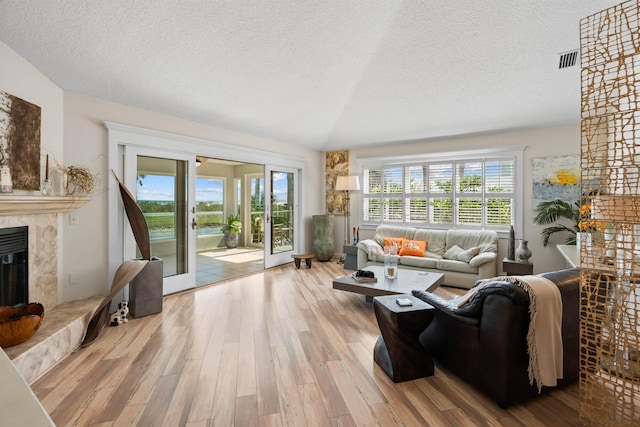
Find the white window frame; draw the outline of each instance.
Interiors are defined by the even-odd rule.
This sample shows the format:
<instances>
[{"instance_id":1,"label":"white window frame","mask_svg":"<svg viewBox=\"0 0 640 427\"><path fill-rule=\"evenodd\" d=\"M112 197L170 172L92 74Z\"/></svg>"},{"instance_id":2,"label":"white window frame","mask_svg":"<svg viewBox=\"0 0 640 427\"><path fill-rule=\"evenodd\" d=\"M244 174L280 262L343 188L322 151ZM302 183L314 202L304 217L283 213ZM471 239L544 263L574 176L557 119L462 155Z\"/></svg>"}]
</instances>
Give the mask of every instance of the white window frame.
<instances>
[{"instance_id":1,"label":"white window frame","mask_svg":"<svg viewBox=\"0 0 640 427\"><path fill-rule=\"evenodd\" d=\"M456 174L455 165L462 162L470 160L476 161L480 160L485 161L510 158L514 159L514 191L512 195L513 205L513 225L516 233L521 233L523 229L524 208L523 199L524 151L527 146L511 146L506 147L487 149L437 153L429 153L418 155L394 157L359 158L360 174L363 175L365 169L378 169L382 170L397 167L403 167L403 187L405 183L404 168L408 166L443 163L450 163L454 164L453 177L453 192L443 194L451 194L454 206L454 219L453 224L432 224L428 222L423 223L407 222L404 214L401 221L384 221L384 213L380 222L364 220L364 209L366 205L365 199L376 199L376 197L369 197L363 193L360 214L360 222L363 228L374 228L382 224L404 226L438 228L473 229L491 229L496 231L502 236L506 236L509 227L484 226L486 220L483 213L482 225L476 226L461 224L457 224L455 207L457 195L470 195L463 193L456 194L455 178ZM403 188L402 199L403 213L406 206L407 195L418 197L422 195L428 197L429 189L425 187L425 193L406 193ZM483 190L478 197L485 198L484 177L483 180ZM499 197L509 195L509 193L498 193ZM384 197L382 193L377 197L383 201ZM364 184L364 175L361 180Z\"/></svg>"}]
</instances>

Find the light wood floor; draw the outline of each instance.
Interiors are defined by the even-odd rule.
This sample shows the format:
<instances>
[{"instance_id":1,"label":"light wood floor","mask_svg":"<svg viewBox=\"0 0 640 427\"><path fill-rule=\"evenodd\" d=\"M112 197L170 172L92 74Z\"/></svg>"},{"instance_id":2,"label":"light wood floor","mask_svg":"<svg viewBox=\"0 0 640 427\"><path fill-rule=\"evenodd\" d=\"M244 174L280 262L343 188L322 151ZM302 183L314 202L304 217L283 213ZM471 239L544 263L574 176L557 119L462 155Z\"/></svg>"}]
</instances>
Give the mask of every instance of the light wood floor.
<instances>
[{"instance_id":1,"label":"light wood floor","mask_svg":"<svg viewBox=\"0 0 640 427\"><path fill-rule=\"evenodd\" d=\"M163 313L130 321L118 327L107 327L96 343L73 354L32 384L32 388L57 425L128 426L132 425L165 426L358 426L362 425L451 426L577 426L578 385L544 395L526 404L513 407L506 411L456 378L436 367L435 376L395 385L372 360L372 350L379 333L372 307L362 296L332 289L331 280L346 273L336 262L314 263L312 269L295 269L291 264L234 280L165 298Z\"/></svg>"}]
</instances>

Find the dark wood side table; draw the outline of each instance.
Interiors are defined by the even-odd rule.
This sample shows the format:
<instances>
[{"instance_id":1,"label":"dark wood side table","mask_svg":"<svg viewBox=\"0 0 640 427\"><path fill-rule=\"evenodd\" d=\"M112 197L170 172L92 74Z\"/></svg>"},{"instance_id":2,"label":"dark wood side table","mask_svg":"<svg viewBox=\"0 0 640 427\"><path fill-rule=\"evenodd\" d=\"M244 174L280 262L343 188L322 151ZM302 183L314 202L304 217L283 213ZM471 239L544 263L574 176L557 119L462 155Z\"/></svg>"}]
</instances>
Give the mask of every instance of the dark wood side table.
<instances>
[{"instance_id":1,"label":"dark wood side table","mask_svg":"<svg viewBox=\"0 0 640 427\"><path fill-rule=\"evenodd\" d=\"M312 266L312 260L314 256L314 254L295 254L291 256L294 260L294 264L295 262L296 269L299 269L301 264L301 260L303 260L304 258L307 268L311 268Z\"/></svg>"},{"instance_id":2,"label":"dark wood side table","mask_svg":"<svg viewBox=\"0 0 640 427\"><path fill-rule=\"evenodd\" d=\"M533 263L525 263L515 260L511 260L504 258L502 263L503 271L508 275L533 275Z\"/></svg>"},{"instance_id":3,"label":"dark wood side table","mask_svg":"<svg viewBox=\"0 0 640 427\"><path fill-rule=\"evenodd\" d=\"M418 339L419 335L433 320L435 308L429 304L411 295L391 295L374 297L374 310L381 332L374 348L374 360L394 382L401 382L433 375L434 371L433 361L430 356L421 345ZM413 302L412 306L402 307L395 302L399 298L408 298Z\"/></svg>"},{"instance_id":4,"label":"dark wood side table","mask_svg":"<svg viewBox=\"0 0 640 427\"><path fill-rule=\"evenodd\" d=\"M357 270L357 254L358 248L354 245L343 245L343 251L345 254L344 266L343 267L344 269L353 270Z\"/></svg>"}]
</instances>

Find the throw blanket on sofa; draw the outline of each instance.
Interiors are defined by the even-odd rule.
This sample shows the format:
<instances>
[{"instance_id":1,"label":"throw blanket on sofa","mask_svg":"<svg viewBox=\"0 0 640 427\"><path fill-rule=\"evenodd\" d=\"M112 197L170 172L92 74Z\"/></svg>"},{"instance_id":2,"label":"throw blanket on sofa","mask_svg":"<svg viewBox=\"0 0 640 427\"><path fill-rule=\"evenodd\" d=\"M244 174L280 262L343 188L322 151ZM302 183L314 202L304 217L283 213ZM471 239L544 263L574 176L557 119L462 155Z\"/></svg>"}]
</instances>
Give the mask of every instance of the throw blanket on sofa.
<instances>
[{"instance_id":1,"label":"throw blanket on sofa","mask_svg":"<svg viewBox=\"0 0 640 427\"><path fill-rule=\"evenodd\" d=\"M562 307L562 301L560 292L556 284L543 277L530 275L526 276L507 276L488 279L483 280L466 294L456 300L458 307L469 301L484 285L496 280L509 281L525 290L529 296L530 304L529 308L530 322L527 338L529 359L528 371L530 384L536 383L539 393L543 386L557 386L557 379L563 378Z\"/></svg>"},{"instance_id":2,"label":"throw blanket on sofa","mask_svg":"<svg viewBox=\"0 0 640 427\"><path fill-rule=\"evenodd\" d=\"M384 262L384 253L382 248L374 241L370 239L366 239L361 241L361 242L367 249L369 259L375 261L380 262Z\"/></svg>"}]
</instances>

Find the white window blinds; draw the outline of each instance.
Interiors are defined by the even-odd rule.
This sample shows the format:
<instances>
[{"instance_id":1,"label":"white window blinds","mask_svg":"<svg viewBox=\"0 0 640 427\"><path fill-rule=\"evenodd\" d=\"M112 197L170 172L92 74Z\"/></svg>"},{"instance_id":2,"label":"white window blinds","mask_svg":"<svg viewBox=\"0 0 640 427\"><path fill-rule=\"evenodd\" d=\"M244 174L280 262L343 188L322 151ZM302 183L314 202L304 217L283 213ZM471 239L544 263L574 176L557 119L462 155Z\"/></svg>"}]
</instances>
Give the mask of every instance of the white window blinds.
<instances>
[{"instance_id":1,"label":"white window blinds","mask_svg":"<svg viewBox=\"0 0 640 427\"><path fill-rule=\"evenodd\" d=\"M506 230L514 223L516 158L512 156L499 157L429 162L401 165L387 165L365 168L363 172L364 189L363 194L363 223L377 224L389 223L427 227L452 227Z\"/></svg>"}]
</instances>

